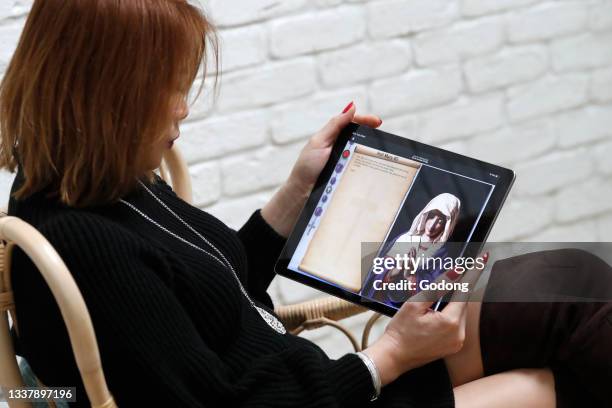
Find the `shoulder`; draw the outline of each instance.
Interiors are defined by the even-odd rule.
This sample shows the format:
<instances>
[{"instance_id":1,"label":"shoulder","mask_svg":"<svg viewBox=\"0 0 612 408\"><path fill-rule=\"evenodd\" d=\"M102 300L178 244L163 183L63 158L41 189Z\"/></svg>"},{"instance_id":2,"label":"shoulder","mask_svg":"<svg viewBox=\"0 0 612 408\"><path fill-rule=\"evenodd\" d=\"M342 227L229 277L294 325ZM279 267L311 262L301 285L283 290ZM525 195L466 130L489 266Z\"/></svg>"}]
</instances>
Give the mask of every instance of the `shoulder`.
<instances>
[{"instance_id":1,"label":"shoulder","mask_svg":"<svg viewBox=\"0 0 612 408\"><path fill-rule=\"evenodd\" d=\"M42 223L38 229L58 254L74 278L86 299L103 292L107 294L111 291L125 296L142 295L139 288L149 287L152 282L158 282L165 288L171 289L174 285L174 265L168 257L156 250L143 238L116 222L98 214L78 211L67 211L56 215ZM35 266L22 251L18 251L18 264L26 269L35 270Z\"/></svg>"},{"instance_id":2,"label":"shoulder","mask_svg":"<svg viewBox=\"0 0 612 408\"><path fill-rule=\"evenodd\" d=\"M146 266L155 265L156 269L163 268L166 262L154 248L142 237L116 221L94 212L78 210L66 210L53 216L41 223L38 227L39 231L53 247L71 270L78 271L98 271L102 276L128 269L140 268Z\"/></svg>"},{"instance_id":3,"label":"shoulder","mask_svg":"<svg viewBox=\"0 0 612 408\"><path fill-rule=\"evenodd\" d=\"M68 210L59 212L40 223L38 230L50 241L54 241L59 244L64 243L69 243L80 247L104 242L119 241L125 244L131 241L137 242L138 237L119 223L100 214L93 212L81 210L74 210L70 209Z\"/></svg>"}]
</instances>

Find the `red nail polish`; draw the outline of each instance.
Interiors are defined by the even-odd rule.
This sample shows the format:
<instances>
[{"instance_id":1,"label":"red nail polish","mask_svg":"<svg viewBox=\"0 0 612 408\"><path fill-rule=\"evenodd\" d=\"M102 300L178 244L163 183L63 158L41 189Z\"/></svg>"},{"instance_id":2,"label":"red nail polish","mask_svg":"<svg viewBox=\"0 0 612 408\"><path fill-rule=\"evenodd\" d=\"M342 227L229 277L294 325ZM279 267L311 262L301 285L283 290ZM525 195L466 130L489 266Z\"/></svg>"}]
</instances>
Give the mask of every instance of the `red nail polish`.
<instances>
[{"instance_id":1,"label":"red nail polish","mask_svg":"<svg viewBox=\"0 0 612 408\"><path fill-rule=\"evenodd\" d=\"M342 112L343 114L349 111L353 105L353 101L351 101L344 109Z\"/></svg>"},{"instance_id":2,"label":"red nail polish","mask_svg":"<svg viewBox=\"0 0 612 408\"><path fill-rule=\"evenodd\" d=\"M489 256L489 251L487 251L487 253L486 251L484 255L483 253L482 259L483 257L483 262L486 264L488 260Z\"/></svg>"},{"instance_id":3,"label":"red nail polish","mask_svg":"<svg viewBox=\"0 0 612 408\"><path fill-rule=\"evenodd\" d=\"M452 280L455 280L461 276L461 274L456 271L456 268L453 269L447 272L447 277Z\"/></svg>"}]
</instances>

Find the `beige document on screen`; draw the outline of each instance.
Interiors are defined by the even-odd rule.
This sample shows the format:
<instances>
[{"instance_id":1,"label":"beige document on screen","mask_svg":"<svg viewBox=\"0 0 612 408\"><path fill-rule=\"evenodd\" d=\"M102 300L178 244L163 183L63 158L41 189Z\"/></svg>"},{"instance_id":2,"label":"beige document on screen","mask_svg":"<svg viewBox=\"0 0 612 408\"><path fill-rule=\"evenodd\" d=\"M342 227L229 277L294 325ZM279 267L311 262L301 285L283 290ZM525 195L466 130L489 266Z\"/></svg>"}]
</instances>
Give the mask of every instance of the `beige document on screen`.
<instances>
[{"instance_id":1,"label":"beige document on screen","mask_svg":"<svg viewBox=\"0 0 612 408\"><path fill-rule=\"evenodd\" d=\"M361 290L361 242L382 242L393 222L407 192L420 166L418 162L390 154L361 145L357 145L327 207L299 265L299 269L355 292Z\"/></svg>"}]
</instances>

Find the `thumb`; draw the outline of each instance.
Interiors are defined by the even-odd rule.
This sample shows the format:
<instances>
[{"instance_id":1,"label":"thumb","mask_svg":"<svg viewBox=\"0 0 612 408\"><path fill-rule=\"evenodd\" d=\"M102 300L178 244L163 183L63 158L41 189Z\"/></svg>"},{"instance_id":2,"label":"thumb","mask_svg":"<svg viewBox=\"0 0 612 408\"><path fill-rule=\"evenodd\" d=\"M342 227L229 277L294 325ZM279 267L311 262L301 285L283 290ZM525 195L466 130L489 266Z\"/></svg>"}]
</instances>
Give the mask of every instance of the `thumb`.
<instances>
[{"instance_id":1,"label":"thumb","mask_svg":"<svg viewBox=\"0 0 612 408\"><path fill-rule=\"evenodd\" d=\"M409 300L404 302L400 308L400 310L404 310L403 314L404 313L408 313L410 315L422 315L427 313L431 307L436 301L428 301L430 300L423 301L419 301Z\"/></svg>"},{"instance_id":2,"label":"thumb","mask_svg":"<svg viewBox=\"0 0 612 408\"><path fill-rule=\"evenodd\" d=\"M354 116L356 109L355 110L355 105L353 101L351 101L343 110L341 113L341 115L350 115L351 117Z\"/></svg>"},{"instance_id":3,"label":"thumb","mask_svg":"<svg viewBox=\"0 0 612 408\"><path fill-rule=\"evenodd\" d=\"M355 103L351 101L344 109L341 113L331 118L327 124L319 131L317 136L319 137L321 142L330 145L334 142L341 130L349 124L353 119L355 115L356 109Z\"/></svg>"}]
</instances>

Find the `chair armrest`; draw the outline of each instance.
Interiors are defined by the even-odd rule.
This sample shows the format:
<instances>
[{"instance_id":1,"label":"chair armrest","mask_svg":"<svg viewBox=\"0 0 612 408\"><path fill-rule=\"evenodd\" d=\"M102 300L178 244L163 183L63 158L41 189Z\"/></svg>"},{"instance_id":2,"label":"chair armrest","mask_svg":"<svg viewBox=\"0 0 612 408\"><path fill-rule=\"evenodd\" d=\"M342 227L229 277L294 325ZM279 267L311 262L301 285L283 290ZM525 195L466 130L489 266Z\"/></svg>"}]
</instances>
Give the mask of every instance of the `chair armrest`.
<instances>
[{"instance_id":1,"label":"chair armrest","mask_svg":"<svg viewBox=\"0 0 612 408\"><path fill-rule=\"evenodd\" d=\"M13 310L10 282L10 273L12 249L17 244L35 265L46 282L59 308L66 326L76 362L88 396L93 407L102 408L117 407L114 400L108 389L102 368L98 346L90 316L82 296L73 278L65 264L53 247L39 231L25 221L13 216L1 216L0 221L0 239L9 242L3 249L2 283L0 289L5 295L3 308ZM6 315L2 314L1 325L4 346L8 341L8 320ZM3 355L2 359L3 365L14 358L12 347L3 347L2 351ZM16 377L16 373L12 372L6 375L9 385ZM0 380L4 380L5 373L0 371ZM18 331L19 325L15 319L14 324Z\"/></svg>"},{"instance_id":2,"label":"chair armrest","mask_svg":"<svg viewBox=\"0 0 612 408\"><path fill-rule=\"evenodd\" d=\"M367 308L349 302L335 297L330 296L324 298L316 299L292 305L283 305L275 307L275 311L288 330L293 330L304 325L308 325L308 321L314 321L321 318L326 318L333 321L338 321L367 311ZM307 328L317 328L311 325ZM319 324L319 327L325 324Z\"/></svg>"}]
</instances>

